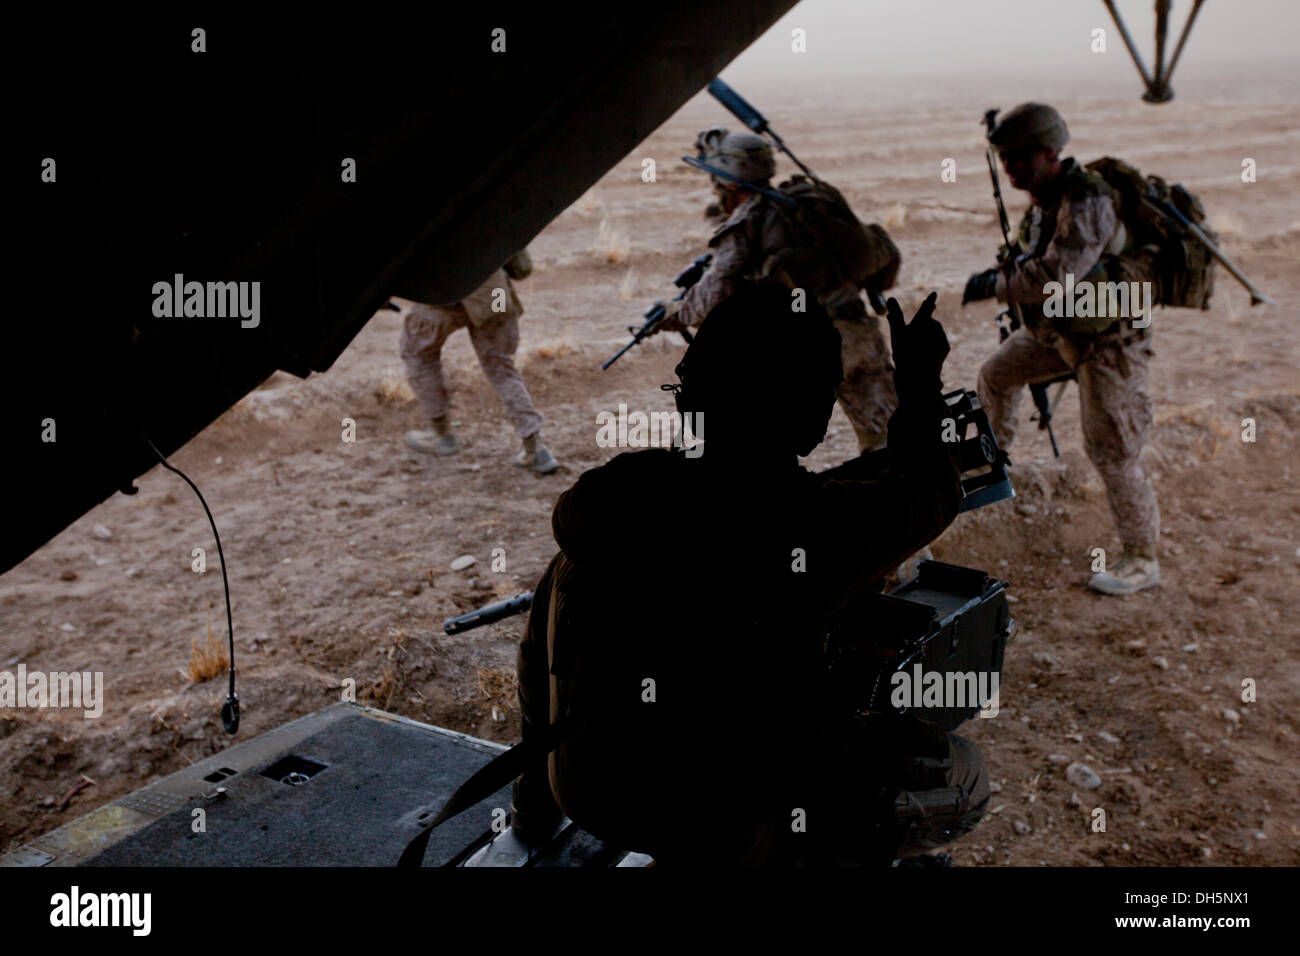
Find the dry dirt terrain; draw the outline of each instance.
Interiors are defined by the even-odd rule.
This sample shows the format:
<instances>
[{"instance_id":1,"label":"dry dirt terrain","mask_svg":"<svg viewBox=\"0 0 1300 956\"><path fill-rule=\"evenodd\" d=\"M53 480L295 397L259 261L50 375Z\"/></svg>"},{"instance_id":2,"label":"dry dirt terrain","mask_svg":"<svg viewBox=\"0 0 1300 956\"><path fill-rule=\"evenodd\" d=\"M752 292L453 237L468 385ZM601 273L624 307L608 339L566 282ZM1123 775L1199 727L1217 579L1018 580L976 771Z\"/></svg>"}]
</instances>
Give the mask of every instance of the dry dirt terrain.
<instances>
[{"instance_id":1,"label":"dry dirt terrain","mask_svg":"<svg viewBox=\"0 0 1300 956\"><path fill-rule=\"evenodd\" d=\"M1085 588L1092 548L1118 549L1100 482L1081 451L1077 393L1070 391L1057 414L1062 457L1054 461L1044 436L1028 427L1014 452L1016 499L962 517L935 547L938 558L983 569L1009 581L1020 632L1007 655L999 717L966 724L987 755L997 789L989 817L954 850L959 865L1275 865L1300 863L1300 650L1300 497L1295 493L1300 405L1296 316L1300 300L1300 133L1294 88L1226 75L1208 95L1151 108L1126 73L1108 90L900 80L889 89L745 87L804 161L841 188L863 220L884 222L904 252L898 296L909 311L933 288L952 344L945 384L973 386L979 364L996 344L993 304L957 305L967 275L990 264L998 239L977 120L989 105L1048 98L1068 117L1080 160L1113 153L1200 194L1228 252L1278 304L1250 310L1246 293L1220 269L1211 311L1156 311L1152 384L1158 420L1146 452L1163 509L1162 587L1128 598L1099 597ZM584 471L616 453L596 445L596 414L619 406L660 410L682 342L668 334L599 372L648 303L671 294L670 279L706 246L707 180L680 162L699 129L731 119L705 95L693 100L534 239L535 275L519 286L526 307L519 361L563 470L542 478L511 466L516 441L462 334L444 352L465 452L435 461L405 449L402 434L420 421L396 356L400 315L381 311L330 370L306 381L278 373L173 457L204 491L219 524L231 578L244 739L339 700L350 677L362 699L413 718L506 742L518 739L512 658L521 618L450 638L441 633L444 618L531 587L553 552L549 516L556 497ZM220 577L206 518L187 486L159 467L139 480L139 495L108 499L0 580L0 669L104 671L106 707L98 721L56 710L0 712L0 852L231 744L218 722L225 675L194 683L187 677L195 647L226 636ZM818 469L854 454L853 431L837 409L828 438L805 463ZM674 520L666 498L609 516L632 532ZM1101 787L1082 791L1064 773L1077 760L1097 771ZM192 548L208 549L208 573L191 571ZM1257 160L1258 182L1242 183L1242 158ZM940 182L943 158L957 160L957 182ZM644 157L657 159L657 182L640 180ZM341 440L343 418L356 420L356 443ZM1257 442L1242 442L1244 418L1256 420ZM1106 832L1091 829L1095 807L1106 811ZM456 573L448 565L463 554L478 562ZM495 548L505 549L506 571L492 570ZM1248 678L1257 698L1241 699Z\"/></svg>"}]
</instances>

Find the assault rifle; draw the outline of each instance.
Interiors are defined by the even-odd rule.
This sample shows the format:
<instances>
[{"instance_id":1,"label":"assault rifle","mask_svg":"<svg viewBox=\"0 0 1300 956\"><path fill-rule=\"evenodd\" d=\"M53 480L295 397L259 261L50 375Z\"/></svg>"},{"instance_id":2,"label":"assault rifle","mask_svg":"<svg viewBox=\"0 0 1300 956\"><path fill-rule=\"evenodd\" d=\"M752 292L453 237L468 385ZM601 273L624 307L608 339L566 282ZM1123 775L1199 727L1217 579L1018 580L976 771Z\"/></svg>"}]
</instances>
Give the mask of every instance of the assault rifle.
<instances>
[{"instance_id":1,"label":"assault rifle","mask_svg":"<svg viewBox=\"0 0 1300 956\"><path fill-rule=\"evenodd\" d=\"M990 142L986 149L986 158L992 182L993 192L1004 242L997 258L1000 266L1017 263L1025 254L1018 240L1013 242L1011 238L1011 228L1000 188L995 151L991 141L999 109L986 110L983 120ZM1028 385L1037 413L1038 429L1047 431L1055 457L1059 458L1060 454L1052 426L1053 415L1069 382L1076 379L1076 374L1072 371L1045 382ZM1005 341L1009 335L1025 324L1019 303L1010 302L1007 309L996 316L1000 342ZM1060 383L1054 400L1049 400L1048 387ZM1003 325L1003 317L1009 317L1009 329Z\"/></svg>"},{"instance_id":2,"label":"assault rifle","mask_svg":"<svg viewBox=\"0 0 1300 956\"><path fill-rule=\"evenodd\" d=\"M630 349L657 332L666 315L665 307L661 303L657 303L643 314L646 321L639 327L628 326L628 330L633 336L632 340L613 356L602 364L601 371L606 370ZM712 254L705 254L695 259L692 264L674 279L674 284L681 290L672 301L680 301L689 289L699 281L712 260ZM693 335L688 331L682 329L681 334L688 343L693 342Z\"/></svg>"}]
</instances>

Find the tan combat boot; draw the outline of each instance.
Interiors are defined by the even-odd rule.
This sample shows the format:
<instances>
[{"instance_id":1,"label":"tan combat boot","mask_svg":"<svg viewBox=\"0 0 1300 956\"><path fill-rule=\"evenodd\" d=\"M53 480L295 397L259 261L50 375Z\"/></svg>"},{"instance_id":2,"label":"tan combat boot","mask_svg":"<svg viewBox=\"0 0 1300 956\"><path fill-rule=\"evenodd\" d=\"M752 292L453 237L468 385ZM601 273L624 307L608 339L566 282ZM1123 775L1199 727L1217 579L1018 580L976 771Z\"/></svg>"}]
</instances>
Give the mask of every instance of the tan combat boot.
<instances>
[{"instance_id":1,"label":"tan combat boot","mask_svg":"<svg viewBox=\"0 0 1300 956\"><path fill-rule=\"evenodd\" d=\"M460 451L460 444L451 432L446 415L430 419L432 426L432 430L413 430L406 433L406 443L412 449L423 453L444 456L454 455Z\"/></svg>"},{"instance_id":2,"label":"tan combat boot","mask_svg":"<svg viewBox=\"0 0 1300 956\"><path fill-rule=\"evenodd\" d=\"M561 467L542 440L539 432L523 439L523 448L515 460L516 465L531 470L540 474L549 474Z\"/></svg>"},{"instance_id":3,"label":"tan combat boot","mask_svg":"<svg viewBox=\"0 0 1300 956\"><path fill-rule=\"evenodd\" d=\"M1126 595L1158 585L1160 581L1158 563L1157 559L1131 554L1125 552L1113 568L1096 574L1091 578L1089 585L1093 590L1110 595Z\"/></svg>"}]
</instances>

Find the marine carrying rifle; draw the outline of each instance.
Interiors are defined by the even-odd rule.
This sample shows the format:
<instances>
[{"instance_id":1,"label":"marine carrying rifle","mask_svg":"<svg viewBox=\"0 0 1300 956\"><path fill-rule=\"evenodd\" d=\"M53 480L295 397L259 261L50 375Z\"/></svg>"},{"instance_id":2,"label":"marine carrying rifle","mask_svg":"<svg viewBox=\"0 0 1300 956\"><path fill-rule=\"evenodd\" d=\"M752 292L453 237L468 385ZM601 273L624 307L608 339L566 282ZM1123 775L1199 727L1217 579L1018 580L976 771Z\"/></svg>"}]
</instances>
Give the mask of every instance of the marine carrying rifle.
<instances>
[{"instance_id":1,"label":"marine carrying rifle","mask_svg":"<svg viewBox=\"0 0 1300 956\"><path fill-rule=\"evenodd\" d=\"M708 92L755 134L768 136L776 148L787 155L811 181L821 182L820 178L789 149L779 135L773 130L765 117L738 93L722 80L715 77L708 86ZM780 192L762 189L726 173L693 157L682 157L687 163L766 195L784 203L798 207L798 203ZM866 284L863 289L874 312L879 315L886 314L886 304L881 290Z\"/></svg>"},{"instance_id":2,"label":"marine carrying rifle","mask_svg":"<svg viewBox=\"0 0 1300 956\"><path fill-rule=\"evenodd\" d=\"M1001 192L994 149L991 140L999 110L995 108L985 112L983 120L990 142L985 151L1004 242L998 256L999 265L1016 264L1025 254L1018 241L1012 242L1010 234L1010 224ZM1075 373L1071 371L1048 381L1029 385L1030 394L1037 409L1038 429L1047 431L1055 457L1059 458L1060 454L1052 426L1053 414L1062 397L1069 381L1077 379ZM1000 342L1006 341L1010 334L1025 324L1019 303L1008 302L1008 309L998 314L996 318ZM1049 400L1048 387L1060 383L1054 400ZM1009 316L1009 330L1003 323L1003 316Z\"/></svg>"},{"instance_id":3,"label":"marine carrying rifle","mask_svg":"<svg viewBox=\"0 0 1300 956\"><path fill-rule=\"evenodd\" d=\"M645 339L656 333L666 316L666 309L661 303L657 303L643 314L646 321L639 327L628 326L628 330L633 336L632 340L613 356L602 364L601 371L606 370L624 354ZM695 259L692 264L674 279L674 284L681 290L672 301L680 301L689 289L699 281L712 260L712 254L705 254ZM688 343L693 342L693 335L688 331L682 329L681 334Z\"/></svg>"}]
</instances>

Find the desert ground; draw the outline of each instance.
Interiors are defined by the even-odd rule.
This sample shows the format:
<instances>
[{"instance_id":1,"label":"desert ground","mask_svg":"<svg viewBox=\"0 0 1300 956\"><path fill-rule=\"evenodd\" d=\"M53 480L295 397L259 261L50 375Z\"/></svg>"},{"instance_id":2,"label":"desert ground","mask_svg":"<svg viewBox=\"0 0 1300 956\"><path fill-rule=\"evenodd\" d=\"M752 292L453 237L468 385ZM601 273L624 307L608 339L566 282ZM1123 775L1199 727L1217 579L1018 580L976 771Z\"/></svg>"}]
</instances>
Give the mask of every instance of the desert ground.
<instances>
[{"instance_id":1,"label":"desert ground","mask_svg":"<svg viewBox=\"0 0 1300 956\"><path fill-rule=\"evenodd\" d=\"M1060 459L1030 425L1012 450L1017 498L961 517L935 546L935 556L1009 580L1018 633L1007 653L999 717L965 725L988 757L996 792L987 818L953 849L958 865L1275 865L1300 863L1300 498L1295 491L1300 403L1296 315L1300 302L1300 117L1294 84L1262 81L1243 68L1159 108L1141 102L1132 72L1117 73L1113 87L1085 90L1062 80L1026 88L1014 79L897 80L808 86L754 83L743 88L805 162L840 187L861 218L885 224L904 253L897 295L909 312L934 288L952 347L944 384L973 387L981 360L997 345L993 303L958 306L967 275L991 264L998 237L978 122L984 109L1035 97L1058 105L1074 133L1068 151L1084 161L1110 153L1188 187L1203 199L1225 250L1278 304L1250 309L1247 294L1220 268L1210 311L1158 310L1153 321L1156 425L1145 453L1163 510L1162 587L1124 599L1087 590L1092 548L1119 549L1100 481L1082 451L1074 389L1057 412ZM444 351L463 453L435 460L407 450L402 435L421 422L396 354L401 316L381 310L329 371L304 380L279 372L172 457L203 491L217 519L229 568L244 739L339 700L350 677L363 701L417 719L508 743L519 735L512 670L521 617L450 638L441 632L444 618L531 588L553 553L549 511L576 476L618 452L596 445L596 415L619 406L666 411L670 397L660 391L684 346L676 335L662 335L600 372L649 303L672 294L671 278L706 247L708 181L680 161L701 128L737 123L702 93L608 173L530 243L536 273L518 287L526 309L518 362L546 422L543 434L564 468L543 478L513 467L516 439L461 332ZM0 852L231 744L219 721L225 672L194 682L190 671L211 635L224 644L225 620L215 549L200 503L177 477L158 467L140 479L138 496L109 498L0 580L0 669L104 671L106 710L97 721L57 710L0 712ZM804 464L816 470L856 454L852 430L838 409L826 440ZM667 498L609 516L629 530L674 520ZM1091 766L1102 785L1083 791L1064 775L1073 761ZM208 573L191 571L192 548L208 549ZM1244 157L1257 161L1258 181L1242 182ZM956 159L957 181L941 182L941 162ZM657 161L656 182L640 179L645 157ZM344 417L356 420L356 442L341 440ZM1257 441L1241 440L1245 418L1256 420ZM1106 831L1091 828L1096 807L1106 810ZM1014 220L1026 198L1007 188ZM478 559L461 572L448 568L462 554ZM493 570L495 548L505 549L506 570ZM1258 697L1241 699L1248 678Z\"/></svg>"}]
</instances>

